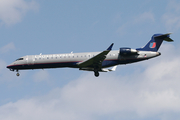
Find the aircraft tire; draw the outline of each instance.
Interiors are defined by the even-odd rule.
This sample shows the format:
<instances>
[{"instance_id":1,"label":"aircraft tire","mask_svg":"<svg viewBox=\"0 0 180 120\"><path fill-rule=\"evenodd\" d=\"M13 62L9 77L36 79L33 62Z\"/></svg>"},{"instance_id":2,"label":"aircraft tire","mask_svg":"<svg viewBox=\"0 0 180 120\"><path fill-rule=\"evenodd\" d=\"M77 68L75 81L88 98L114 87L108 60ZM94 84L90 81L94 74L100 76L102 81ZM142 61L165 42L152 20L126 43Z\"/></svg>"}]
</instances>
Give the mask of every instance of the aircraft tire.
<instances>
[{"instance_id":1,"label":"aircraft tire","mask_svg":"<svg viewBox=\"0 0 180 120\"><path fill-rule=\"evenodd\" d=\"M18 73L15 75L20 76L20 74Z\"/></svg>"},{"instance_id":2,"label":"aircraft tire","mask_svg":"<svg viewBox=\"0 0 180 120\"><path fill-rule=\"evenodd\" d=\"M99 76L99 72L94 72L94 74L97 78Z\"/></svg>"}]
</instances>

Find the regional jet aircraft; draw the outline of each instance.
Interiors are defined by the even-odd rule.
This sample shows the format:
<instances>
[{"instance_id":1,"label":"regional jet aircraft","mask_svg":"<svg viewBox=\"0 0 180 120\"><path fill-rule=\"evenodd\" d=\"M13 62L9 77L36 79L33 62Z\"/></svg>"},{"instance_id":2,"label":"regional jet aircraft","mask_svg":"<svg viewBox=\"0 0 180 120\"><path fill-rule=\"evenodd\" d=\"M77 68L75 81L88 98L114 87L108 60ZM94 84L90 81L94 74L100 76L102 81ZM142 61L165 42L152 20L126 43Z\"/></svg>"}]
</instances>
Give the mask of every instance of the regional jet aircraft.
<instances>
[{"instance_id":1,"label":"regional jet aircraft","mask_svg":"<svg viewBox=\"0 0 180 120\"><path fill-rule=\"evenodd\" d=\"M18 73L15 75L19 76L19 70L34 69L56 68L67 67L74 68L78 68L79 70L92 71L93 71L95 76L97 77L99 76L99 72L104 72L115 71L117 65L123 64L127 64L141 61L156 57L162 54L159 52L157 52L163 41L164 40L170 42L174 41L170 38L170 33L166 34L154 34L151 39L144 47L135 49L132 49L128 47L123 47L118 50L116 50L112 51L113 43L105 50L101 52L92 52L80 53L76 53L70 52L72 53L58 54L52 54L42 55L44 54L36 55L30 55L24 56L18 59L6 67L8 68L12 71L16 71ZM107 69L108 67L112 67L112 69Z\"/></svg>"}]
</instances>

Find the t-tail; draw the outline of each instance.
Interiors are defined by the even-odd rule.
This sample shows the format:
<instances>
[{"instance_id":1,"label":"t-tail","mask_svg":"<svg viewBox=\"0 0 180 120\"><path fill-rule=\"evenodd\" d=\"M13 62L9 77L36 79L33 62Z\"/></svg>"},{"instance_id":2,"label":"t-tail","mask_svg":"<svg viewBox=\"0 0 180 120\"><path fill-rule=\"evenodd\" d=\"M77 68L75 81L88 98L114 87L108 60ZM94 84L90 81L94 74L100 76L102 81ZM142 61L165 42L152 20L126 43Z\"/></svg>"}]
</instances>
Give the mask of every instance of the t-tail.
<instances>
[{"instance_id":1,"label":"t-tail","mask_svg":"<svg viewBox=\"0 0 180 120\"><path fill-rule=\"evenodd\" d=\"M172 33L168 33L166 34L154 34L149 42L142 48L138 48L135 50L146 51L152 51L157 52L161 45L163 41L164 40L170 42L174 41L170 38L170 34Z\"/></svg>"}]
</instances>

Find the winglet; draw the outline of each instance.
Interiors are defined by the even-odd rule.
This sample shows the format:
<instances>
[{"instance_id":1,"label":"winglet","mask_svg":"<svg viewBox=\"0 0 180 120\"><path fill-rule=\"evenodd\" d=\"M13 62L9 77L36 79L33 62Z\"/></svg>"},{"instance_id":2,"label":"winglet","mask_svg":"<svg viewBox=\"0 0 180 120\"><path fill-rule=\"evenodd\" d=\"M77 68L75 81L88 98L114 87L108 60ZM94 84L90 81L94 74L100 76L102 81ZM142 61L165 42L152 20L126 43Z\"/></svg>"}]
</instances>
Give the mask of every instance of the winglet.
<instances>
[{"instance_id":1,"label":"winglet","mask_svg":"<svg viewBox=\"0 0 180 120\"><path fill-rule=\"evenodd\" d=\"M112 50L113 44L115 43L112 43L108 48L107 50L109 51Z\"/></svg>"}]
</instances>

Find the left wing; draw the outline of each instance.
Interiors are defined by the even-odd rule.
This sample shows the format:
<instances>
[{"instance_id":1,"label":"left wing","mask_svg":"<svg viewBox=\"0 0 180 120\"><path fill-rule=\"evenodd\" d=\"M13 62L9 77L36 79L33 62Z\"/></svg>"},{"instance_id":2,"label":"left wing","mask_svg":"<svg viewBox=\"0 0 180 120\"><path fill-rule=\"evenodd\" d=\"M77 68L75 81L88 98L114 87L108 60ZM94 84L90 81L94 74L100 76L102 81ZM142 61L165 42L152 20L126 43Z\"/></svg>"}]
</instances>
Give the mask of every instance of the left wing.
<instances>
[{"instance_id":1,"label":"left wing","mask_svg":"<svg viewBox=\"0 0 180 120\"><path fill-rule=\"evenodd\" d=\"M117 67L118 66L115 66L110 69L103 69L105 68L98 70L101 72L108 72L115 71ZM81 68L78 70L90 71L94 71L94 68Z\"/></svg>"},{"instance_id":2,"label":"left wing","mask_svg":"<svg viewBox=\"0 0 180 120\"><path fill-rule=\"evenodd\" d=\"M112 50L112 47L114 43L112 43L108 48L108 49L91 58L87 60L77 63L77 65L81 68L85 68L89 67L96 68L101 68L102 63L104 59L105 59L107 54Z\"/></svg>"}]
</instances>

